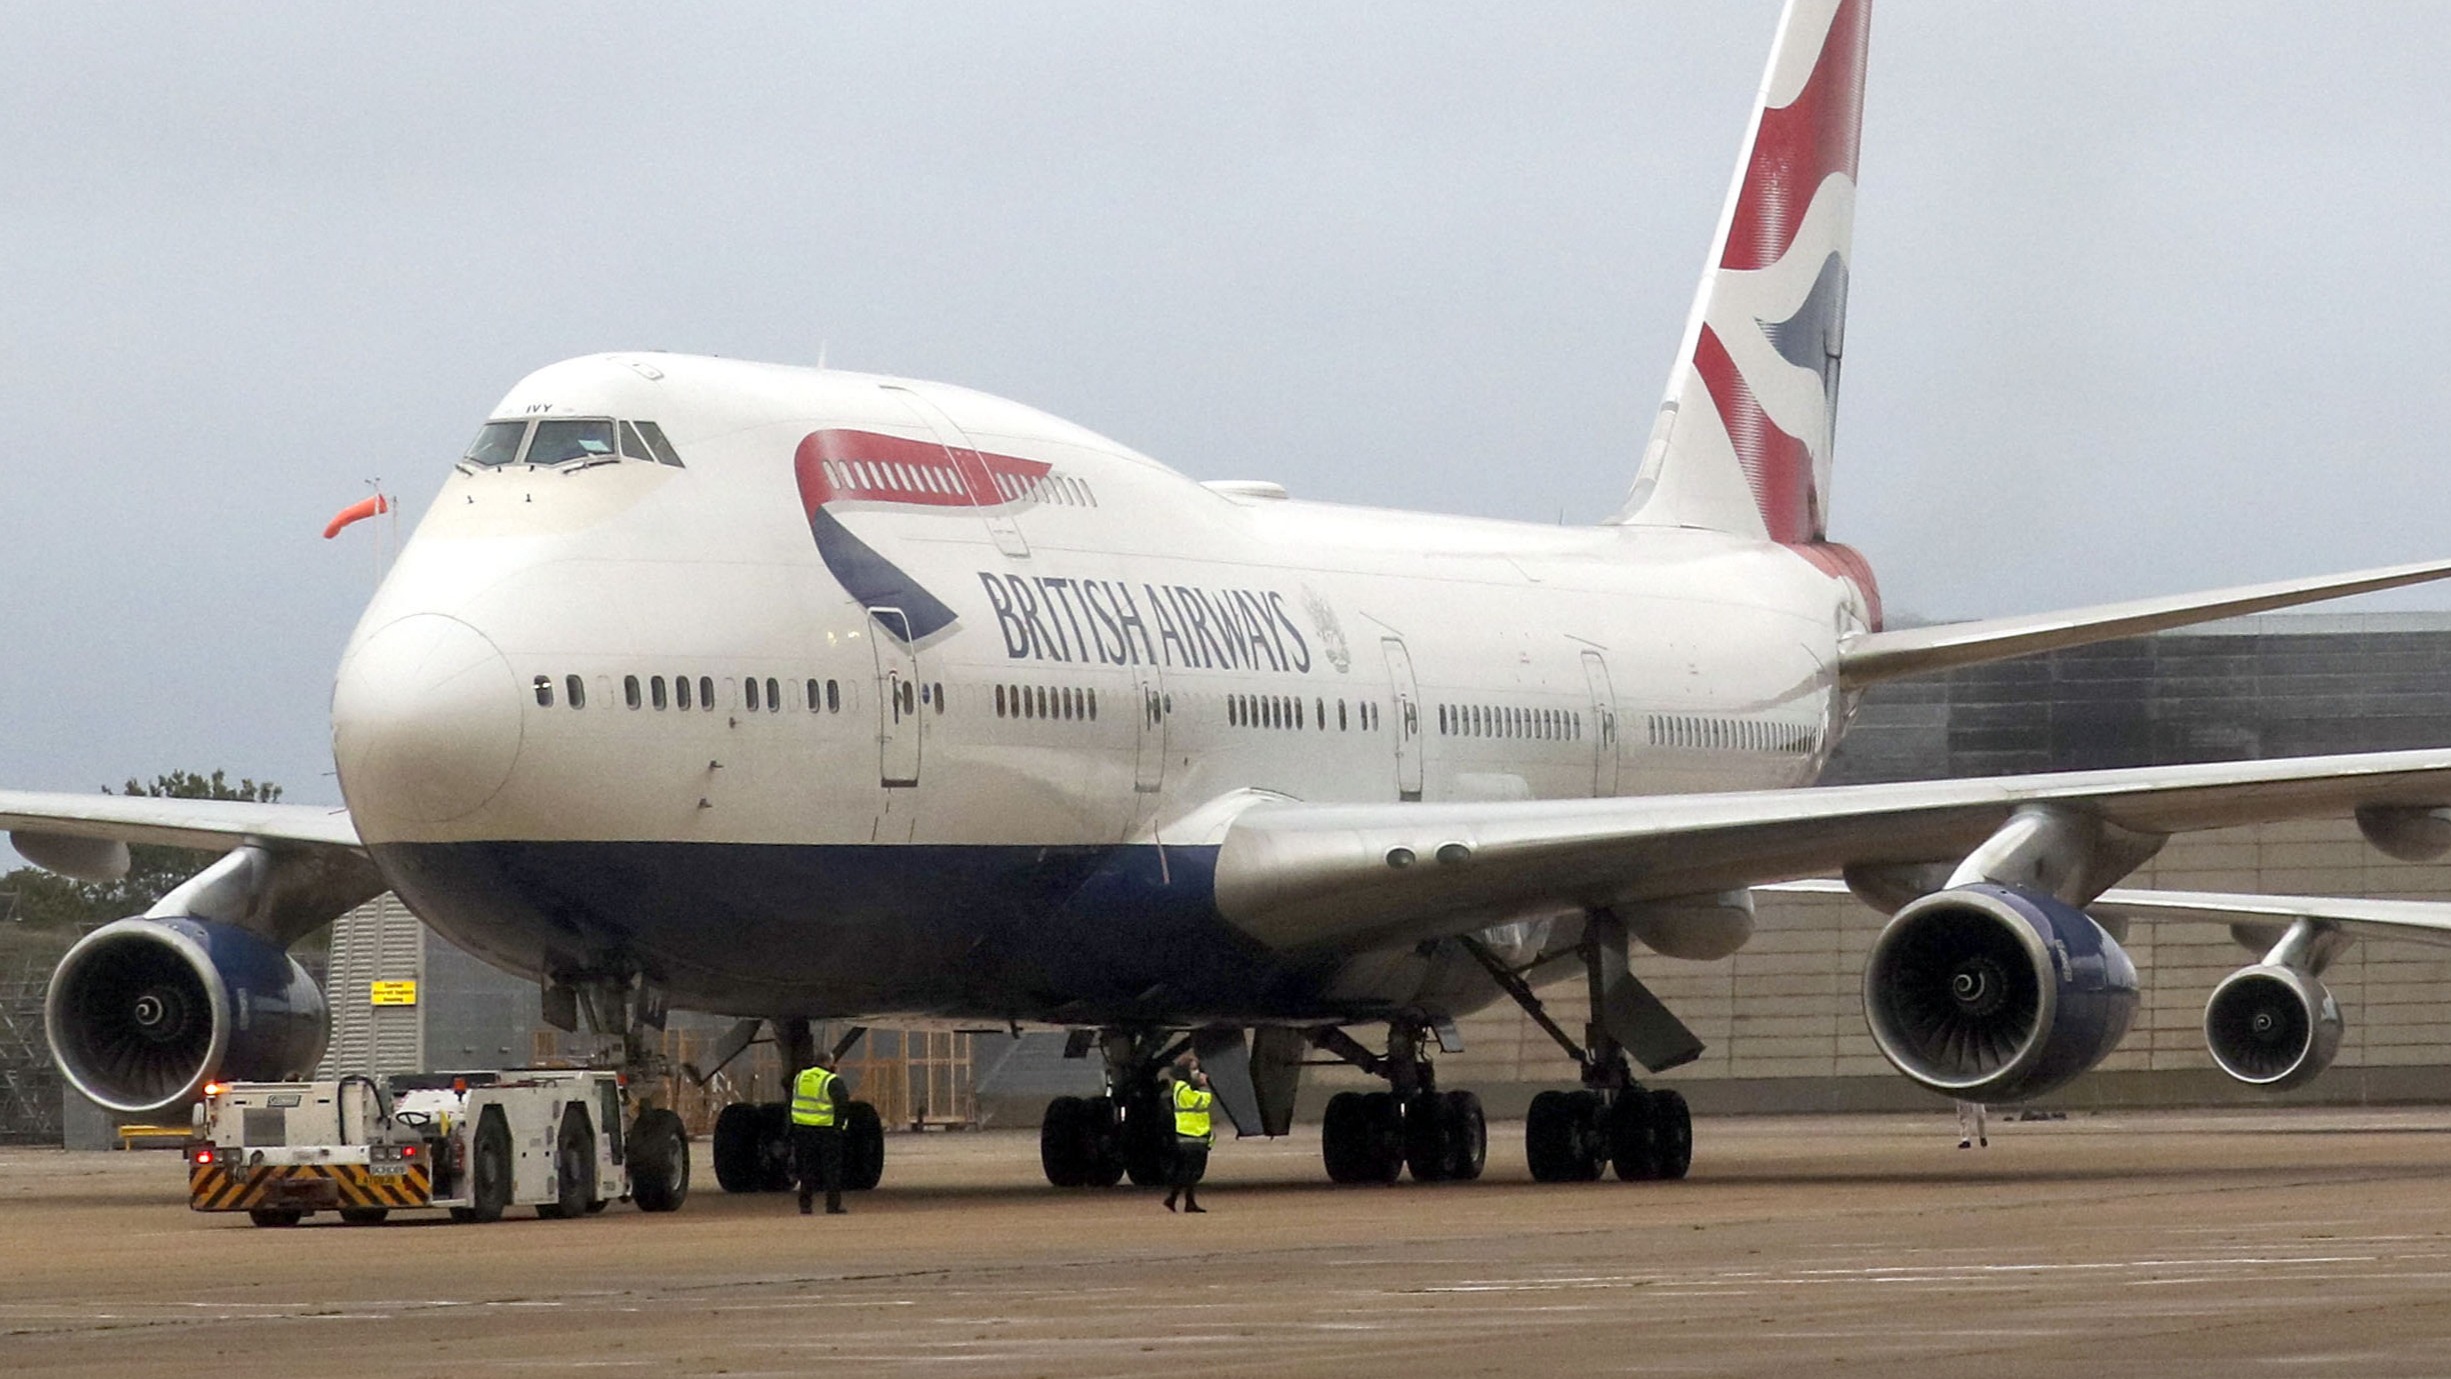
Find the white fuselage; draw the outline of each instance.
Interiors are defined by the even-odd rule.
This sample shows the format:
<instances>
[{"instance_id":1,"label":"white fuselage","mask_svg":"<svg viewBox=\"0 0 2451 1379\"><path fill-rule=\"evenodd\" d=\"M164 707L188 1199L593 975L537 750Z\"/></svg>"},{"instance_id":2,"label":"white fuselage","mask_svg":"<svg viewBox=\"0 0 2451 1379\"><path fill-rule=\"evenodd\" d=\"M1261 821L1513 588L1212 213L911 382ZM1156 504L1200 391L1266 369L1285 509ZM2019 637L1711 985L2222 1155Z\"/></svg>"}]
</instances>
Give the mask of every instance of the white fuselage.
<instances>
[{"instance_id":1,"label":"white fuselage","mask_svg":"<svg viewBox=\"0 0 2451 1379\"><path fill-rule=\"evenodd\" d=\"M1256 485L1208 487L1048 415L961 389L835 372L654 355L580 359L538 371L508 394L495 417L638 419L658 424L681 459L460 466L369 606L342 665L333 711L340 778L360 834L414 907L457 940L524 972L636 967L691 1004L735 1011L1041 1018L1123 988L1036 970L1036 994L996 1010L976 972L941 992L922 968L1014 944L1016 925L1062 926L1085 903L1070 872L964 941L942 895L892 874L924 856L933 875L981 864L973 888L1017 867L1028 893L1047 857L1149 853L1164 886L1251 801L1506 800L1807 785L1843 723L1836 646L1868 617L1862 593L1782 546L1709 532L1630 526L1556 527L1288 501ZM1229 1005L1302 1005L1337 982L1315 978ZM893 925L942 928L939 941L897 952ZM889 873L849 883L836 867L856 855ZM1168 1009L1199 1015L1203 998L1177 990ZM1131 943L1128 924L1082 944Z\"/></svg>"}]
</instances>

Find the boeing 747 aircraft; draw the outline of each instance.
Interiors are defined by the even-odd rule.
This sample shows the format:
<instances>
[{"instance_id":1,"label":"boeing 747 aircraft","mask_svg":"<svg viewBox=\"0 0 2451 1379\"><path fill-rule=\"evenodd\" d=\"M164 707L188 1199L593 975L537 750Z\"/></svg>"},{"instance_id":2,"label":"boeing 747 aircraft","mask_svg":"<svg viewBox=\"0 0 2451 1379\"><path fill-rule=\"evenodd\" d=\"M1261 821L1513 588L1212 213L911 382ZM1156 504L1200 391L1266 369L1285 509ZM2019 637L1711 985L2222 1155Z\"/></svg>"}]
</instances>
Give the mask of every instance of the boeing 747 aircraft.
<instances>
[{"instance_id":1,"label":"boeing 747 aircraft","mask_svg":"<svg viewBox=\"0 0 2451 1379\"><path fill-rule=\"evenodd\" d=\"M612 353L549 365L517 383L481 427L368 606L338 666L331 732L346 809L0 793L0 821L26 858L74 877L114 875L132 842L214 848L223 858L154 907L84 938L53 979L47 1029L65 1075L102 1106L136 1114L181 1106L211 1078L297 1075L325 1046L324 1003L286 947L386 888L451 941L543 985L549 1016L642 1040L676 1006L738 1017L732 1051L769 1029L793 1069L813 1056L812 1021L1057 1027L1104 1063L1109 1095L1057 1100L1042 1127L1045 1172L1059 1185L1154 1179L1167 1134L1155 1074L1177 1047L1197 1046L1244 1130L1286 1133L1301 1062L1322 1051L1385 1079L1386 1091L1335 1097L1321 1135L1326 1172L1341 1182L1478 1177L1487 1143L1479 1100L1435 1076L1458 1015L1511 999L1545 1022L1583 1086L1534 1103L1525 1148L1538 1179L1681 1177L1692 1148L1683 1100L1641 1078L1694 1057L1699 1041L1635 976L1628 954L1714 960L1747 944L1754 886L1833 875L1889 915L1864 976L1871 1032L1904 1076L1940 1092L1997 1103L2047 1093L2097 1063L2124 1035L2138 992L2119 938L2129 917L2266 921L2268 950L2216 995L2207 1037L2239 1077L2276 1086L2320 1070L2340 1021L2316 974L2351 932L2442 933L2435 916L2236 897L2104 895L2175 832L2346 812L2394 856L2451 850L2451 751L1813 789L1862 689L1881 680L2444 577L2451 560L1990 622L1887 631L1869 562L1827 536L1870 0L1793 0L1782 20L1674 370L1622 508L1594 526L1556 527L1304 502L1265 481L1198 482L1091 431L1016 403L933 382L668 354ZM768 1182L780 1108L727 1110L712 1155L728 1189ZM1545 1015L1538 988L1580 971L1593 1017L1572 1031ZM882 1168L868 1120L858 1177Z\"/></svg>"}]
</instances>

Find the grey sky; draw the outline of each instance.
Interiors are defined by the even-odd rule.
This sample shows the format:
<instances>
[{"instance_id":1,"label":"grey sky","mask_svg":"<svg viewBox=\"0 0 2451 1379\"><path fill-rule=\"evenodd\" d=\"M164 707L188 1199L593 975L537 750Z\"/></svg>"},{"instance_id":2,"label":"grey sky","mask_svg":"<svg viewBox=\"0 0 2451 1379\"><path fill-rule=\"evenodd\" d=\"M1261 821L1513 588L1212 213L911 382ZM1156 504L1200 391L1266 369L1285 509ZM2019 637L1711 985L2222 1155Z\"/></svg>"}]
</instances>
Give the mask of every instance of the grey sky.
<instances>
[{"instance_id":1,"label":"grey sky","mask_svg":"<svg viewBox=\"0 0 2451 1379\"><path fill-rule=\"evenodd\" d=\"M417 516L485 410L529 368L600 348L674 348L938 377L1025 399L1204 477L1275 477L1300 495L1539 519L1592 520L1613 508L1650 421L1769 40L1775 2L1700 5L1046 6L539 7L75 6L21 11L0 54L0 416L11 454L0 484L0 785L74 790L185 764L278 778L296 799L332 799L324 715L333 660L371 583L365 544L319 540L321 522L379 473ZM1833 528L1873 557L1892 607L1931 617L2008 612L2451 553L2443 489L2451 188L2451 11L2429 6L1881 3L1875 22ZM2451 606L2439 591L2382 606Z\"/></svg>"}]
</instances>

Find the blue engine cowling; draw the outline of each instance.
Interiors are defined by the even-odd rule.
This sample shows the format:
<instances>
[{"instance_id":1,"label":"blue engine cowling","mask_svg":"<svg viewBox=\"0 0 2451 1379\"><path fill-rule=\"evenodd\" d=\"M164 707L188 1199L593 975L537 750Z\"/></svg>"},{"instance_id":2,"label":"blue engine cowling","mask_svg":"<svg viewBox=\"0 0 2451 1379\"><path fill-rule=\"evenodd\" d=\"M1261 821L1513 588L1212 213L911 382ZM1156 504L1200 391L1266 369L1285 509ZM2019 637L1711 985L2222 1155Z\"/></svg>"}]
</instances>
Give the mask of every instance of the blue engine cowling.
<instances>
[{"instance_id":1,"label":"blue engine cowling","mask_svg":"<svg viewBox=\"0 0 2451 1379\"><path fill-rule=\"evenodd\" d=\"M118 921L94 931L72 948L51 977L44 1020L54 1059L72 1085L101 1106L120 1113L150 1113L193 1102L209 1079L286 1080L307 1076L321 1057L329 1034L325 1003L316 983L282 948L244 929L179 917L138 917Z\"/></svg>"},{"instance_id":2,"label":"blue engine cowling","mask_svg":"<svg viewBox=\"0 0 2451 1379\"><path fill-rule=\"evenodd\" d=\"M2053 1091L2102 1061L2122 1039L2139 1002L2134 964L2111 936L2081 910L2050 896L1998 885L1974 884L1931 893L1901 908L1876 940L1865 970L1865 1008L1873 1039L1890 1062L1916 1083L1954 1097L1985 1102L2018 1101Z\"/></svg>"}]
</instances>

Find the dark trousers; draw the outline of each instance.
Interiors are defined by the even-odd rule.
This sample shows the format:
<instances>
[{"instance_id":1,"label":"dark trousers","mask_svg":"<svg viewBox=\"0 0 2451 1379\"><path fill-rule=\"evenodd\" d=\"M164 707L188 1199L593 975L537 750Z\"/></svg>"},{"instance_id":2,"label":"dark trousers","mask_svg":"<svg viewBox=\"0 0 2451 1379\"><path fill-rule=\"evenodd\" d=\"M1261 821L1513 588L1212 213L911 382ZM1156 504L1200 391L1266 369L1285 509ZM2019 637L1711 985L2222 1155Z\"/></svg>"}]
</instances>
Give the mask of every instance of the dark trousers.
<instances>
[{"instance_id":1,"label":"dark trousers","mask_svg":"<svg viewBox=\"0 0 2451 1379\"><path fill-rule=\"evenodd\" d=\"M1194 1188L1204 1175L1210 1152L1209 1143L1200 1140L1177 1139L1168 1167L1169 1202L1179 1193L1187 1205L1194 1200Z\"/></svg>"},{"instance_id":2,"label":"dark trousers","mask_svg":"<svg viewBox=\"0 0 2451 1379\"><path fill-rule=\"evenodd\" d=\"M842 1212L843 1150L840 1126L820 1127L794 1124L793 1143L800 1205L804 1209L811 1207L813 1195L822 1184L828 1213Z\"/></svg>"}]
</instances>

